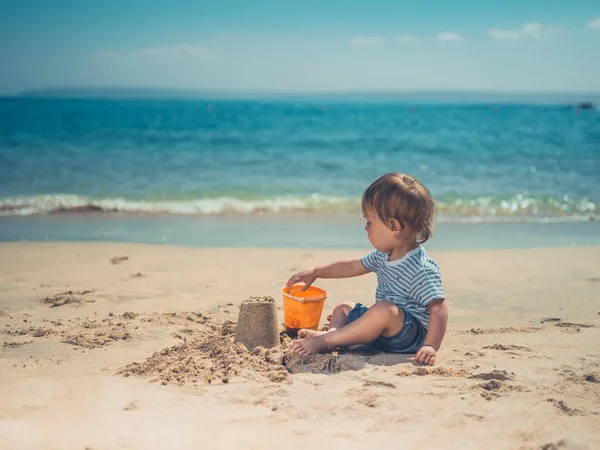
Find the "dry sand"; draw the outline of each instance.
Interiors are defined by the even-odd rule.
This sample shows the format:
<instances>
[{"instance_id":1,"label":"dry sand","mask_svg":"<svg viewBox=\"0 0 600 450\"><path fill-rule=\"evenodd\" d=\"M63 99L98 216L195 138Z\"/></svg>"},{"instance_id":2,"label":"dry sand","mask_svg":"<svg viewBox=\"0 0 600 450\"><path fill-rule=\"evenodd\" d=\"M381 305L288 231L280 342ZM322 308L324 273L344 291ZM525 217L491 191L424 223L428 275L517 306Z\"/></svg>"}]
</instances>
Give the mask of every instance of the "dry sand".
<instances>
[{"instance_id":1,"label":"dry sand","mask_svg":"<svg viewBox=\"0 0 600 450\"><path fill-rule=\"evenodd\" d=\"M289 340L284 335L281 348L248 350L234 339L239 304L250 296L274 295L279 309L282 301L270 288L273 281L286 279L292 272L336 259L360 256L365 252L246 249L197 249L121 244L55 243L0 243L0 449L135 449L324 448L600 449L600 247L502 251L446 252L432 253L441 266L450 307L449 331L435 367L417 367L413 355L388 355L362 347L301 359L288 352ZM372 303L375 278L367 276L348 280L318 280L317 285L329 291L322 324L337 302L347 300Z\"/></svg>"}]
</instances>

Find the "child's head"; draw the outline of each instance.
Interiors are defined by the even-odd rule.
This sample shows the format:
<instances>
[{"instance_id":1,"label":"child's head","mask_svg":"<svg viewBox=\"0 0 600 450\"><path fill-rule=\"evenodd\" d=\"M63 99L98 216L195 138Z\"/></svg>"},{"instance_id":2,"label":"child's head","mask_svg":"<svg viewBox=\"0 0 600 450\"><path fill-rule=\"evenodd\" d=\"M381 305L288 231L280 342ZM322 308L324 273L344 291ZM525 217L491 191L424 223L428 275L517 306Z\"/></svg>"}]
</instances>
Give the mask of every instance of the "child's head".
<instances>
[{"instance_id":1,"label":"child's head","mask_svg":"<svg viewBox=\"0 0 600 450\"><path fill-rule=\"evenodd\" d=\"M396 240L413 240L418 243L423 243L431 237L435 210L434 201L429 191L419 180L409 175L398 173L389 173L384 175L370 185L363 194L362 201L363 213L368 222L366 228L372 243L378 250L386 252L391 250Z\"/></svg>"}]
</instances>

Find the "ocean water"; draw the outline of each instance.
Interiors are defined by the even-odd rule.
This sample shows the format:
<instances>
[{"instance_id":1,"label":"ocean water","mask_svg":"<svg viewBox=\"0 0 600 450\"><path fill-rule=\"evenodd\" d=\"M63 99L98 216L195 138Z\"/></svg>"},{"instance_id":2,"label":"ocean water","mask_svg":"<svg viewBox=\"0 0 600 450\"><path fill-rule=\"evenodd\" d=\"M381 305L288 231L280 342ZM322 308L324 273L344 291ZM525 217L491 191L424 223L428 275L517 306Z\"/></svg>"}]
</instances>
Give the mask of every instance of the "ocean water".
<instances>
[{"instance_id":1,"label":"ocean water","mask_svg":"<svg viewBox=\"0 0 600 450\"><path fill-rule=\"evenodd\" d=\"M0 98L0 240L70 239L59 230L77 228L76 224L86 221L86 232L71 233L73 239L101 239L99 225L113 224L122 231L109 234L111 240L180 242L165 239L165 230L175 222L186 225L189 234L203 236L184 245L207 245L211 243L204 233L189 233L207 226L217 242L228 242L218 231L237 227L257 235L261 229L272 228L269 245L291 246L286 236L298 223L322 223L321 231L337 221L355 226L355 217L361 218L360 196L369 183L385 172L400 171L415 175L429 187L438 205L440 230L465 230L475 224L502 224L511 233L518 229L509 225L561 223L564 230L583 230L597 225L576 225L597 218L600 197L600 112L571 110L565 105L408 104L376 101L340 101L326 103L307 100L92 100L92 99ZM265 245L259 237L230 245ZM141 226L151 234L142 238L133 231ZM582 231L572 231L573 241L580 242ZM48 232L58 223L63 223L50 237Z\"/></svg>"}]
</instances>

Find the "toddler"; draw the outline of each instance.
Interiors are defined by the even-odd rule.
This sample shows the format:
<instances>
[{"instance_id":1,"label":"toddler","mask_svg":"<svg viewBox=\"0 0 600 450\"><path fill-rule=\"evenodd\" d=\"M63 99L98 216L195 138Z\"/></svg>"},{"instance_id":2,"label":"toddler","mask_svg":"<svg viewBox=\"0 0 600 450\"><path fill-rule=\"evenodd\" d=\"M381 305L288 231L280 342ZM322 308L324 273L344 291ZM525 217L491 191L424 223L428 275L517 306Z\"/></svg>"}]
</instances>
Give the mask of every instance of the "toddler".
<instances>
[{"instance_id":1,"label":"toddler","mask_svg":"<svg viewBox=\"0 0 600 450\"><path fill-rule=\"evenodd\" d=\"M375 272L377 276L376 303L369 308L359 303L344 302L334 307L328 332L300 329L297 340L293 344L294 351L302 355L328 351L340 347L364 344L370 344L383 351L398 353L416 353L416 361L420 364L433 365L446 331L448 312L439 267L422 246L432 234L435 206L431 194L420 181L408 174L390 173L381 177L369 186L362 196L362 210L365 218L368 237L375 250L359 259L338 261L325 266L294 274L287 282L288 287L300 282L305 284L304 289L308 288L317 278L348 278Z\"/></svg>"}]
</instances>

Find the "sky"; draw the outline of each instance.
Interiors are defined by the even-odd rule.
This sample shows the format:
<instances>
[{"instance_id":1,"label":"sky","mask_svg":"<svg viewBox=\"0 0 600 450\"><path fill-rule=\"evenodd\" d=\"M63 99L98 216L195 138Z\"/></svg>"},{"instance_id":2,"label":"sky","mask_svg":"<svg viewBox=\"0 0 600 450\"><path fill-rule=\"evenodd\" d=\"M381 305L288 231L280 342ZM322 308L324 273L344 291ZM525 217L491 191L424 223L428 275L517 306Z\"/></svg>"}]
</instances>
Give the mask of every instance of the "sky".
<instances>
[{"instance_id":1,"label":"sky","mask_svg":"<svg viewBox=\"0 0 600 450\"><path fill-rule=\"evenodd\" d=\"M600 92L600 1L596 0L425 0L415 1L393 0L156 0L152 2L137 0L1 0L0 5L0 93L10 94L29 89L56 87L145 87L207 90L305 92L352 91L461 90L531 92Z\"/></svg>"}]
</instances>

